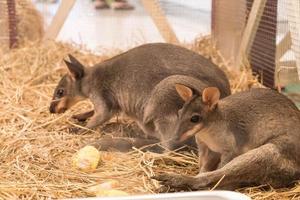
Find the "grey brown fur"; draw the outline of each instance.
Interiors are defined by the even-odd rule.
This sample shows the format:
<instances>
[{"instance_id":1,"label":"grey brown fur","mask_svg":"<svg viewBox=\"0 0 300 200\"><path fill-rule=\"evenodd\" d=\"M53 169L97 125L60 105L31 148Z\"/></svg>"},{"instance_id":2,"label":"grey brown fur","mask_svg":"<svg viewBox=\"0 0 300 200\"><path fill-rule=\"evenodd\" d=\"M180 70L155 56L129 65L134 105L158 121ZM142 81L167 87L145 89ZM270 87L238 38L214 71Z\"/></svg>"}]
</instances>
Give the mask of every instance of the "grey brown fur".
<instances>
[{"instance_id":1,"label":"grey brown fur","mask_svg":"<svg viewBox=\"0 0 300 200\"><path fill-rule=\"evenodd\" d=\"M163 184L174 188L198 190L212 187L224 176L218 187L224 189L234 189L245 186L252 186L264 184L269 184L273 187L282 187L287 186L300 179L300 113L296 106L285 96L269 89L251 89L250 91L238 93L227 97L218 101L215 107L210 109L207 103L203 103L201 98L191 102L187 102L186 110L193 109L198 107L200 116L202 115L202 126L198 130L195 137L199 145L200 167L200 173L196 176L191 176L171 174L161 174L155 177L158 180ZM212 91L209 95L214 95Z\"/></svg>"},{"instance_id":2,"label":"grey brown fur","mask_svg":"<svg viewBox=\"0 0 300 200\"><path fill-rule=\"evenodd\" d=\"M83 67L74 57L70 56L70 62L66 62L71 75L67 75L68 87L63 87L59 84L54 93L53 102L50 107L50 111L54 113L62 112L71 106L64 108L63 104L66 102L71 105L80 100L84 98L89 98L94 105L94 112L88 112L74 117L80 120L84 120L88 117L92 116L87 124L86 128L93 128L104 123L117 113L122 112L134 119L144 132L151 138L156 138L161 139L161 136L173 131L172 127L161 127L161 122L167 118L176 121L178 108L183 105L182 101L176 94L175 90L171 89L172 102L177 109L173 106L169 107L162 107L154 101L154 105L149 105L148 100L152 100L158 97L150 94L155 86L166 77L177 74L190 76L200 80L207 86L214 86L219 88L223 97L230 94L229 83L224 73L208 59L185 48L174 45L162 43L153 43L144 45L137 47L103 62L92 67ZM147 112L147 118L144 117L145 106L152 107L157 107L151 112ZM64 96L57 97L60 88L67 88ZM169 99L169 96L164 96L161 102L165 99ZM156 110L162 111L156 114ZM165 113L169 113L167 117Z\"/></svg>"},{"instance_id":3,"label":"grey brown fur","mask_svg":"<svg viewBox=\"0 0 300 200\"><path fill-rule=\"evenodd\" d=\"M190 122L190 119L184 119L178 120L178 112L183 108L184 102L178 95L175 88L175 83L180 83L190 87L195 86L200 93L204 89L210 85L195 78L187 76L181 75L173 75L164 79L157 84L152 91L149 100L148 100L144 110L144 115L143 122L146 126L154 122L157 128L162 131L156 131L164 134L156 136L162 141L164 147L172 149L180 148L181 143L179 140L182 133L187 130L191 129L194 124ZM194 147L194 140L195 139L191 138L184 143ZM225 97L223 93L221 98Z\"/></svg>"}]
</instances>

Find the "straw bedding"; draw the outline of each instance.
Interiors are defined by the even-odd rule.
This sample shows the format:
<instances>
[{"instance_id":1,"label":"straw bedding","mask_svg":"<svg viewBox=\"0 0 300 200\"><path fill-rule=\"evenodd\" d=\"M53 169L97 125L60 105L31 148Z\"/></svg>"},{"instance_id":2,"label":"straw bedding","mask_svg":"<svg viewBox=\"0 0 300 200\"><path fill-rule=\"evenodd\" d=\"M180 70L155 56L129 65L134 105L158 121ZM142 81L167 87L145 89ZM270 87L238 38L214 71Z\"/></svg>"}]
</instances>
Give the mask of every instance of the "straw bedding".
<instances>
[{"instance_id":1,"label":"straw bedding","mask_svg":"<svg viewBox=\"0 0 300 200\"><path fill-rule=\"evenodd\" d=\"M0 199L36 199L57 198L84 197L88 196L86 189L98 183L113 179L119 180L121 184L117 189L123 190L131 194L156 193L159 186L157 182L148 178L156 173L164 171L193 174L197 174L197 158L194 154L169 152L164 154L145 153L137 149L129 153L109 152L101 152L102 161L94 173L86 173L75 170L71 166L71 159L74 153L81 147L100 138L103 133L118 132L122 134L135 125L116 119L108 123L112 128L101 129L98 133L93 132L85 135L72 135L66 130L76 122L71 119L71 115L77 113L85 111L92 106L87 102L83 102L64 114L58 115L51 115L48 111L48 107L51 100L52 93L58 81L65 70L62 60L70 53L87 65L102 61L120 52L116 51L102 55L95 55L68 44L57 43L49 41L41 43L31 43L7 53L0 52L0 156ZM221 67L225 70L230 78L233 91L243 90L258 84L256 80L246 67L239 73L230 71L228 67L218 52L212 49L208 37L194 43L191 48L213 59ZM300 185L293 188L278 190L259 188L247 188L240 190L255 199L300 199ZM118 125L115 121L124 123Z\"/></svg>"}]
</instances>

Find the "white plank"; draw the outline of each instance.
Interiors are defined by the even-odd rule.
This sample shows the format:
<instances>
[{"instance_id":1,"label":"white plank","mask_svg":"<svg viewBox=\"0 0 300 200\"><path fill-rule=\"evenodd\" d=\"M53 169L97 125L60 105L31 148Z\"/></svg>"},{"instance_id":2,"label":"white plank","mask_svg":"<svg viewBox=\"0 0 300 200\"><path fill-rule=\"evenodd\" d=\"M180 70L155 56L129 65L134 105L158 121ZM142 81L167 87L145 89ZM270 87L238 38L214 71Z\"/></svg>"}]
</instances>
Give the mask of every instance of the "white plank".
<instances>
[{"instance_id":1,"label":"white plank","mask_svg":"<svg viewBox=\"0 0 300 200\"><path fill-rule=\"evenodd\" d=\"M171 43L175 43L175 44L179 43L175 33L170 25L159 4L158 0L141 0L144 7L151 17L158 30L166 42Z\"/></svg>"},{"instance_id":2,"label":"white plank","mask_svg":"<svg viewBox=\"0 0 300 200\"><path fill-rule=\"evenodd\" d=\"M291 43L292 45L291 38L290 30L278 44L277 43L276 50L276 61L278 62L287 51L291 49Z\"/></svg>"},{"instance_id":3,"label":"white plank","mask_svg":"<svg viewBox=\"0 0 300 200\"><path fill-rule=\"evenodd\" d=\"M49 27L46 31L45 35L45 39L55 39L57 36L70 12L76 1L77 0L62 0L57 12L52 21Z\"/></svg>"}]
</instances>

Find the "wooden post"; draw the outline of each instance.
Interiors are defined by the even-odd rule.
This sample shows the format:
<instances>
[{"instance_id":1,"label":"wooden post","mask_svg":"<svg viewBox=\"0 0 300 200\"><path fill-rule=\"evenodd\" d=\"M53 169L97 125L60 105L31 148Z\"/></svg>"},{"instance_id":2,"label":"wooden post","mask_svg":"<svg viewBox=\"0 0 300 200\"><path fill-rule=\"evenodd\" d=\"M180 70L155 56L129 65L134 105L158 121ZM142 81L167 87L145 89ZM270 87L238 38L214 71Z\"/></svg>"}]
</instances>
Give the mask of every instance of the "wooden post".
<instances>
[{"instance_id":1,"label":"wooden post","mask_svg":"<svg viewBox=\"0 0 300 200\"><path fill-rule=\"evenodd\" d=\"M222 55L229 64L230 66L234 66L236 63L236 59L238 55L242 37L243 31L246 24L247 12L247 4L246 0L212 0L211 26L213 43L222 54Z\"/></svg>"},{"instance_id":2,"label":"wooden post","mask_svg":"<svg viewBox=\"0 0 300 200\"><path fill-rule=\"evenodd\" d=\"M8 20L8 24L9 42L9 47L11 48L16 47L17 43L17 24L16 9L16 5L15 0L7 0L7 6Z\"/></svg>"},{"instance_id":3,"label":"wooden post","mask_svg":"<svg viewBox=\"0 0 300 200\"><path fill-rule=\"evenodd\" d=\"M239 66L244 63L243 62L244 57L248 57L254 38L256 34L259 23L264 10L265 5L267 0L254 0L248 19L242 38L237 59L237 66Z\"/></svg>"},{"instance_id":4,"label":"wooden post","mask_svg":"<svg viewBox=\"0 0 300 200\"><path fill-rule=\"evenodd\" d=\"M59 33L66 19L70 12L76 1L77 0L62 0L57 12L52 21L44 37L44 39L55 39Z\"/></svg>"},{"instance_id":5,"label":"wooden post","mask_svg":"<svg viewBox=\"0 0 300 200\"><path fill-rule=\"evenodd\" d=\"M160 33L166 42L171 43L178 44L179 42L176 36L176 35L169 24L166 17L163 12L159 4L158 0L142 0L142 3L146 11L148 12L152 19L154 23L158 29Z\"/></svg>"},{"instance_id":6,"label":"wooden post","mask_svg":"<svg viewBox=\"0 0 300 200\"><path fill-rule=\"evenodd\" d=\"M6 51L9 49L9 35L8 30L9 32L8 23L8 19L7 6L7 2L5 1L0 1L0 17L1 15L0 22L0 46L1 50Z\"/></svg>"}]
</instances>

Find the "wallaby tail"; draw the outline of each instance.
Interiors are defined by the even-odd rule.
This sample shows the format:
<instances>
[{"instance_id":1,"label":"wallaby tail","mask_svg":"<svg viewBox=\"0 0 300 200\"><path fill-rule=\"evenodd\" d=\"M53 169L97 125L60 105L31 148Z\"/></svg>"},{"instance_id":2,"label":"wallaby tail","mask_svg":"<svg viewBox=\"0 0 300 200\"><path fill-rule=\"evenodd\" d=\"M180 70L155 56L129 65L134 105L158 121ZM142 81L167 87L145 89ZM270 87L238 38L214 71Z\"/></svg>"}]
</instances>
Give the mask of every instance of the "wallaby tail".
<instances>
[{"instance_id":1,"label":"wallaby tail","mask_svg":"<svg viewBox=\"0 0 300 200\"><path fill-rule=\"evenodd\" d=\"M274 188L287 186L300 178L300 170L298 165L293 160L285 159L287 158L277 146L273 144L266 144L258 148L254 149L235 158L223 167L217 170L200 174L194 177L170 174L162 174L155 177L154 178L160 181L164 185L180 189L187 189L198 190L206 188L213 187L218 183L217 189L227 189L231 190L246 186L252 186L264 184L269 184Z\"/></svg>"},{"instance_id":2,"label":"wallaby tail","mask_svg":"<svg viewBox=\"0 0 300 200\"><path fill-rule=\"evenodd\" d=\"M162 152L164 150L158 145L159 141L160 140L154 139L137 138L119 137L106 137L102 138L98 141L92 144L90 144L94 146L98 149L102 151L106 151L110 150L115 151L113 150L124 152L128 152L134 148L132 147L139 148L143 148L143 150L147 150L155 152Z\"/></svg>"}]
</instances>

